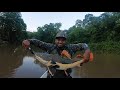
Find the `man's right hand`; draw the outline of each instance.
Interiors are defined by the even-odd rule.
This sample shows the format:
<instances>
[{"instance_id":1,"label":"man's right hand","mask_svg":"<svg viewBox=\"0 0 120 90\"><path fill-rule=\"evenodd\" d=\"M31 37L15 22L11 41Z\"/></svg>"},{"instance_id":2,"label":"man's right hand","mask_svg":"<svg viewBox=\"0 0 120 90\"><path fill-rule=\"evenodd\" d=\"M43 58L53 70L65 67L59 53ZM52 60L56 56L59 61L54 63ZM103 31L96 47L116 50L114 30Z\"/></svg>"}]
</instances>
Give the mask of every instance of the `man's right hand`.
<instances>
[{"instance_id":1,"label":"man's right hand","mask_svg":"<svg viewBox=\"0 0 120 90\"><path fill-rule=\"evenodd\" d=\"M27 40L23 40L22 45L25 49L29 48L30 44L31 43Z\"/></svg>"}]
</instances>

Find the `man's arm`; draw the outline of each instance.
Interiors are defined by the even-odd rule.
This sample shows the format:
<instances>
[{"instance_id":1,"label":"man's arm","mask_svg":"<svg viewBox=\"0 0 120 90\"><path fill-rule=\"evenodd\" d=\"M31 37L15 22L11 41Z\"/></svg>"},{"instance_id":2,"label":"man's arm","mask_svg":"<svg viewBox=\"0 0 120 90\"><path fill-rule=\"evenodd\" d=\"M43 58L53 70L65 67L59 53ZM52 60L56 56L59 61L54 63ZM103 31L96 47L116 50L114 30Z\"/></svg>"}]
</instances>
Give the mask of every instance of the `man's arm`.
<instances>
[{"instance_id":1,"label":"man's arm","mask_svg":"<svg viewBox=\"0 0 120 90\"><path fill-rule=\"evenodd\" d=\"M36 46L37 47L41 48L43 50L47 51L51 49L54 45L55 44L48 43L35 39L27 39L30 43L31 44ZM25 44L25 43L24 42L24 44Z\"/></svg>"},{"instance_id":2,"label":"man's arm","mask_svg":"<svg viewBox=\"0 0 120 90\"><path fill-rule=\"evenodd\" d=\"M83 63L87 63L89 61L90 55L90 49L86 49L83 56L84 58L82 62L81 63L81 67Z\"/></svg>"},{"instance_id":3,"label":"man's arm","mask_svg":"<svg viewBox=\"0 0 120 90\"><path fill-rule=\"evenodd\" d=\"M79 51L84 50L84 55L83 56L84 58L82 62L81 61L81 65L84 63L88 62L90 57L90 50L87 44L85 43L79 43L77 44L71 44L69 45L71 49L75 52Z\"/></svg>"}]
</instances>

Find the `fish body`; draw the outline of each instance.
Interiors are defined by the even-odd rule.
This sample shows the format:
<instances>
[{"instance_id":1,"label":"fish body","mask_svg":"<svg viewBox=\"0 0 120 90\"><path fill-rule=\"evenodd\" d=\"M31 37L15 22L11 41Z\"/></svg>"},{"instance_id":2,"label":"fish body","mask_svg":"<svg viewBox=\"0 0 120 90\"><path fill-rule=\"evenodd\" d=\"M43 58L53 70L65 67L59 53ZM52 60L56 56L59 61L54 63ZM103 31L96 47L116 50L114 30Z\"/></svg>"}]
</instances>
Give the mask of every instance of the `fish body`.
<instances>
[{"instance_id":1,"label":"fish body","mask_svg":"<svg viewBox=\"0 0 120 90\"><path fill-rule=\"evenodd\" d=\"M63 57L57 54L53 54L43 53L37 53L35 54L38 58L39 57L45 60L46 61L52 61L54 64L56 62L64 64L68 64L73 63L77 61L80 61L80 58L75 57L71 59L69 58Z\"/></svg>"},{"instance_id":2,"label":"fish body","mask_svg":"<svg viewBox=\"0 0 120 90\"><path fill-rule=\"evenodd\" d=\"M72 59L67 58L63 58L63 57L57 54L53 54L43 53L35 53L35 57L38 61L47 66L52 66L50 65L54 66L57 65L60 67L56 68L60 70L65 70L69 68L73 68L77 66L81 66L80 65L82 59L76 57Z\"/></svg>"}]
</instances>

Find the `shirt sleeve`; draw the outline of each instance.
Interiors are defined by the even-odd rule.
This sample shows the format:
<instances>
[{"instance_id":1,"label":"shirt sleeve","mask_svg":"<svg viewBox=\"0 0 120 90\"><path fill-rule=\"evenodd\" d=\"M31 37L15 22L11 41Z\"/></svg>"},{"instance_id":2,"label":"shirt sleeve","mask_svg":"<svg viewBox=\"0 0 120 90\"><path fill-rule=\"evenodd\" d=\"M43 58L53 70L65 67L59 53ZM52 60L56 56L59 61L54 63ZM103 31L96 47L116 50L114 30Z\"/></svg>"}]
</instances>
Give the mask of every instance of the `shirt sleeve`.
<instances>
[{"instance_id":1,"label":"shirt sleeve","mask_svg":"<svg viewBox=\"0 0 120 90\"><path fill-rule=\"evenodd\" d=\"M42 49L43 50L49 51L54 45L55 44L48 43L35 39L27 39L31 42L29 43L32 44Z\"/></svg>"},{"instance_id":2,"label":"shirt sleeve","mask_svg":"<svg viewBox=\"0 0 120 90\"><path fill-rule=\"evenodd\" d=\"M75 52L78 51L89 49L88 44L84 43L80 43L76 44L69 44L69 46L72 50L73 51Z\"/></svg>"}]
</instances>

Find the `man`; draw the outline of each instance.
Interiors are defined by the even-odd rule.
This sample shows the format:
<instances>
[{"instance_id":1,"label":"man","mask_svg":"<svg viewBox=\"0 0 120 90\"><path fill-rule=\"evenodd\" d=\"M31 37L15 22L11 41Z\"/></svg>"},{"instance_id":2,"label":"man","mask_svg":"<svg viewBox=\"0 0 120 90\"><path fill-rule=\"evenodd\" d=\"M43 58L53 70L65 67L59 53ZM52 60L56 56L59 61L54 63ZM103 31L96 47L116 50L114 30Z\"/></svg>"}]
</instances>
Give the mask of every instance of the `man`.
<instances>
[{"instance_id":1,"label":"man","mask_svg":"<svg viewBox=\"0 0 120 90\"><path fill-rule=\"evenodd\" d=\"M24 40L22 44L23 44L25 48L26 45L26 48L30 46L30 44L32 44L51 54L56 54L56 53L60 55L62 54L60 53L64 50L66 50L69 54L71 57L78 51L84 50L84 54L83 57L84 55L84 60L82 61L80 65L89 61L90 54L90 50L87 44L86 43L70 44L67 45L66 43L67 37L65 32L63 31L62 31L58 33L55 38L55 44L48 43L35 39L30 39ZM57 70L53 67L50 67L50 72L48 72L48 74L47 78L72 78L70 75L70 74L72 71L72 69L69 69L65 71L63 70ZM53 73L51 76L51 72Z\"/></svg>"}]
</instances>

